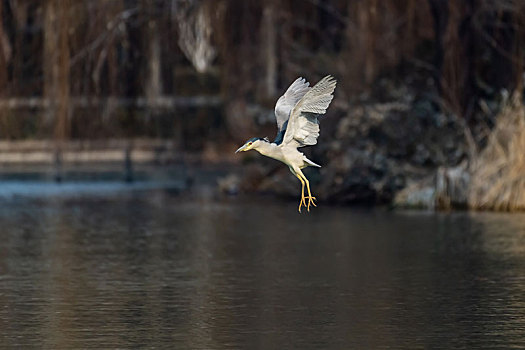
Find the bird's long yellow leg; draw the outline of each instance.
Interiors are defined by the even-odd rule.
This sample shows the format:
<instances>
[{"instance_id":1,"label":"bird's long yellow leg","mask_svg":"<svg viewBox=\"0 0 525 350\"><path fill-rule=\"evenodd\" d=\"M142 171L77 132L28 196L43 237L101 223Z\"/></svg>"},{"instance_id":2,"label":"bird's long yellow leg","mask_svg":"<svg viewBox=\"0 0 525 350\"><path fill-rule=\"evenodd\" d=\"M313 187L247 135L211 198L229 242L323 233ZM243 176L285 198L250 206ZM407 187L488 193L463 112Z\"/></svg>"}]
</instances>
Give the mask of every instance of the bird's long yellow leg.
<instances>
[{"instance_id":1,"label":"bird's long yellow leg","mask_svg":"<svg viewBox=\"0 0 525 350\"><path fill-rule=\"evenodd\" d=\"M316 200L316 198L312 196L310 188L308 179L303 175L305 174L301 174L306 185L308 194L308 200L307 211L309 211L310 205L314 205L312 206L316 207L314 200Z\"/></svg>"},{"instance_id":2,"label":"bird's long yellow leg","mask_svg":"<svg viewBox=\"0 0 525 350\"><path fill-rule=\"evenodd\" d=\"M301 194L301 198L298 211L301 212L301 208L302 206L307 207L306 200L305 201L304 191L305 183L303 179L302 179L300 175L296 174L295 174L296 176L300 181L302 185Z\"/></svg>"}]
</instances>

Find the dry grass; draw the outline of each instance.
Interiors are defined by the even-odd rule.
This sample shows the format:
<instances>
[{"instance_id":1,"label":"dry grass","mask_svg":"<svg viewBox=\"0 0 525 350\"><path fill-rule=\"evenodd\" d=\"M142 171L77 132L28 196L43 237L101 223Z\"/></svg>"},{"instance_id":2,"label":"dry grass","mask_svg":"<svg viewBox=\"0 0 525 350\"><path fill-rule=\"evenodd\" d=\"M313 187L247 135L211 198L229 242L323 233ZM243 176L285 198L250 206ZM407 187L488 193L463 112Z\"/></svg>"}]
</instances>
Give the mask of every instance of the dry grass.
<instances>
[{"instance_id":1,"label":"dry grass","mask_svg":"<svg viewBox=\"0 0 525 350\"><path fill-rule=\"evenodd\" d=\"M471 179L468 196L468 206L474 209L497 210L502 211L525 210L525 108L521 99L521 94L515 93L512 98L505 103L497 118L496 124L489 136L487 146L471 162L470 167Z\"/></svg>"},{"instance_id":2,"label":"dry grass","mask_svg":"<svg viewBox=\"0 0 525 350\"><path fill-rule=\"evenodd\" d=\"M464 161L456 167L448 168L442 167L438 168L435 179L435 208L443 210L449 210L453 208L466 208L468 201L468 191L471 178L467 168L467 162Z\"/></svg>"}]
</instances>

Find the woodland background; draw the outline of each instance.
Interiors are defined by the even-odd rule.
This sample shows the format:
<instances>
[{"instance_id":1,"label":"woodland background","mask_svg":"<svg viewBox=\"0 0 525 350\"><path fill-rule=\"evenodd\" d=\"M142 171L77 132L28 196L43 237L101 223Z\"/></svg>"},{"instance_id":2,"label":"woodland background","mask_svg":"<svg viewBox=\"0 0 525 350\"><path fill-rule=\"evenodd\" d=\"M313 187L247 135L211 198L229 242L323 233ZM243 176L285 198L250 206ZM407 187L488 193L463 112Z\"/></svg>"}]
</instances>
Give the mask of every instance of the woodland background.
<instances>
[{"instance_id":1,"label":"woodland background","mask_svg":"<svg viewBox=\"0 0 525 350\"><path fill-rule=\"evenodd\" d=\"M170 140L177 155L190 155L199 162L237 164L241 161L231 153L250 136L274 136L273 104L295 78L302 75L312 83L329 73L339 80L334 101L322 123L319 144L306 151L313 160L323 165L322 171L309 174L321 200L342 203L364 203L445 208L458 207L505 210L525 209L525 114L523 108L525 48L525 0L349 0L284 0L280 1L206 0L47 0L43 1L1 0L0 5L0 138L9 145L28 140L51 140L58 145L77 140L148 139ZM243 172L219 181L222 190L230 193L255 191L297 196L297 185L281 165L249 155L244 160Z\"/></svg>"}]
</instances>

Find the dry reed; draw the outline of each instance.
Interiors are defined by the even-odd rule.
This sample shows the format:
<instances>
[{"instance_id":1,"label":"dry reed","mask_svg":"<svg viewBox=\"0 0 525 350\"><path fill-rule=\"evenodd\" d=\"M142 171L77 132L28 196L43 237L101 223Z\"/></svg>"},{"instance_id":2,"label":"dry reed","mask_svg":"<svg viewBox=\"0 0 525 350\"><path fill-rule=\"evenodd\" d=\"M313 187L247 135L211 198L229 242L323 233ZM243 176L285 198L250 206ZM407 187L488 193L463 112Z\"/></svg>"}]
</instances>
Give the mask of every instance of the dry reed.
<instances>
[{"instance_id":1,"label":"dry reed","mask_svg":"<svg viewBox=\"0 0 525 350\"><path fill-rule=\"evenodd\" d=\"M515 93L510 99L505 102L496 120L496 124L488 138L486 147L471 161L471 180L469 188L468 204L470 208L477 209L507 211L525 210L525 107L522 102L520 93Z\"/></svg>"}]
</instances>

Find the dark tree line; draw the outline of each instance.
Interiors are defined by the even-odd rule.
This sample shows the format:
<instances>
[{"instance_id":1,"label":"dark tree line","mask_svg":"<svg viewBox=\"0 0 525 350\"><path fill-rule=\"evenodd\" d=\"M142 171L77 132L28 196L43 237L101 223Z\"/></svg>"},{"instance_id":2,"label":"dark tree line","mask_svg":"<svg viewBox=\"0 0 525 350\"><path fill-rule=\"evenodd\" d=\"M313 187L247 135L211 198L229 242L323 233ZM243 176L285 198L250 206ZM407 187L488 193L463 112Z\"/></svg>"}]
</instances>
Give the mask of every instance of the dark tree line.
<instances>
[{"instance_id":1,"label":"dark tree line","mask_svg":"<svg viewBox=\"0 0 525 350\"><path fill-rule=\"evenodd\" d=\"M277 0L257 1L233 0L44 0L1 0L0 5L0 99L37 97L46 99L43 127L48 124L57 138L65 138L71 135L74 100L79 97L118 98L134 99L144 97L153 100L163 96L220 94L225 102L243 100L270 106L280 91L296 76L307 75L312 81L327 73L334 74L341 81L338 100L350 103L364 94L373 95L377 79L386 76L395 79L405 79L430 91L442 107L468 120L477 107L478 99L494 97L502 89L521 90L523 85L525 42L525 1L521 0L351 0ZM12 115L3 103L0 129ZM130 130L131 136L139 132Z\"/></svg>"}]
</instances>

